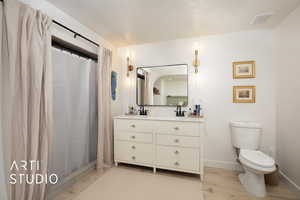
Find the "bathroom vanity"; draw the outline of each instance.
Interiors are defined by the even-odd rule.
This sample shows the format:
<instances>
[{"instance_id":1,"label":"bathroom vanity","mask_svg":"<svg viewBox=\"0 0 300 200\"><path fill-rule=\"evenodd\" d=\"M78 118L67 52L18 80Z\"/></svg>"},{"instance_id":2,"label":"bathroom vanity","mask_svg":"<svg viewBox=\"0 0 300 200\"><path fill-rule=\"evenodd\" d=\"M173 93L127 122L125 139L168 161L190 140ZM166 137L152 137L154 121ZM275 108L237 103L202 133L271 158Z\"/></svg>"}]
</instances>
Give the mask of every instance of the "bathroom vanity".
<instances>
[{"instance_id":1,"label":"bathroom vanity","mask_svg":"<svg viewBox=\"0 0 300 200\"><path fill-rule=\"evenodd\" d=\"M144 166L152 167L155 174L157 168L172 170L197 174L199 174L202 178L204 174L203 146L204 127L204 119L181 117L159 117L137 116L128 116L119 116L114 118L114 157L116 166L120 163L126 163Z\"/></svg>"}]
</instances>

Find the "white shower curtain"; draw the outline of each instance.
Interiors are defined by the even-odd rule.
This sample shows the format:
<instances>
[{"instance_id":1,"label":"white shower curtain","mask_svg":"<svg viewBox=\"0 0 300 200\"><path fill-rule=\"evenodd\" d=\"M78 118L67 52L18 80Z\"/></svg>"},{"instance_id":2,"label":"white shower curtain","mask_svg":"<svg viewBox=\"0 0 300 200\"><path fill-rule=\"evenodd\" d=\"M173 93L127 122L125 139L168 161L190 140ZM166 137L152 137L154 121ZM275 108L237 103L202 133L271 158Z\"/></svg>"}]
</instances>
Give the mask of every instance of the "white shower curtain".
<instances>
[{"instance_id":1,"label":"white shower curtain","mask_svg":"<svg viewBox=\"0 0 300 200\"><path fill-rule=\"evenodd\" d=\"M54 99L53 105L54 109L54 128L53 143L50 161L50 171L57 174L62 181L72 173L79 169L96 160L97 138L97 116L96 93L96 64L94 61L83 58L58 49L52 48L53 60L52 58L53 68L53 77Z\"/></svg>"}]
</instances>

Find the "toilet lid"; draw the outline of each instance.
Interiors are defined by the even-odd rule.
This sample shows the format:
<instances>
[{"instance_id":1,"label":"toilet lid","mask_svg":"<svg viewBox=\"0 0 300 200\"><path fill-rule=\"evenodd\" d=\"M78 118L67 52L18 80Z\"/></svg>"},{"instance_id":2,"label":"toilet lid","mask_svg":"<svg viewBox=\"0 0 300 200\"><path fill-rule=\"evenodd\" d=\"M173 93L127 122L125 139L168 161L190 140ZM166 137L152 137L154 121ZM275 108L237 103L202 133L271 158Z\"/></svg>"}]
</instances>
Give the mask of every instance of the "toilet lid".
<instances>
[{"instance_id":1,"label":"toilet lid","mask_svg":"<svg viewBox=\"0 0 300 200\"><path fill-rule=\"evenodd\" d=\"M257 165L261 167L273 167L275 164L275 162L273 158L267 155L262 152L253 150L241 150L240 154L240 158L241 157L246 160L255 165Z\"/></svg>"},{"instance_id":2,"label":"toilet lid","mask_svg":"<svg viewBox=\"0 0 300 200\"><path fill-rule=\"evenodd\" d=\"M248 128L254 128L258 129L262 128L260 124L256 122L244 121L231 121L230 123L232 127Z\"/></svg>"}]
</instances>

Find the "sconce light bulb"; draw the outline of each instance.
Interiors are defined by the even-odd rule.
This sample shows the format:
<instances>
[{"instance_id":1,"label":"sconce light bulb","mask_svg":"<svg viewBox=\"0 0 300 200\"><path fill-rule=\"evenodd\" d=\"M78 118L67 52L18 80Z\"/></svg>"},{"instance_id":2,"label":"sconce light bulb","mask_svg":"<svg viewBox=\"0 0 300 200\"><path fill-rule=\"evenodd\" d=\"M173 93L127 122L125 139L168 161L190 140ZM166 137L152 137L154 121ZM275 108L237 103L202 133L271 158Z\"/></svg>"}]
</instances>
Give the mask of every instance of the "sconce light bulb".
<instances>
[{"instance_id":1,"label":"sconce light bulb","mask_svg":"<svg viewBox=\"0 0 300 200\"><path fill-rule=\"evenodd\" d=\"M196 48L195 53L195 58L193 62L193 66L195 67L195 73L198 73L199 62L198 57L198 51Z\"/></svg>"}]
</instances>

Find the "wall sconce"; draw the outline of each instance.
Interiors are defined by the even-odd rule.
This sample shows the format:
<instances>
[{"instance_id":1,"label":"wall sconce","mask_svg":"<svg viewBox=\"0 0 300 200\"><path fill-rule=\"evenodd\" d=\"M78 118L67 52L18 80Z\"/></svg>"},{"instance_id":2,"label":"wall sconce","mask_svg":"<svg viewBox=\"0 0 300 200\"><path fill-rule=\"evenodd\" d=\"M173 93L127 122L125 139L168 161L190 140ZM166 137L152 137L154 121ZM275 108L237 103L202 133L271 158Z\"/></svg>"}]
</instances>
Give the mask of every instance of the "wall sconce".
<instances>
[{"instance_id":1,"label":"wall sconce","mask_svg":"<svg viewBox=\"0 0 300 200\"><path fill-rule=\"evenodd\" d=\"M127 60L127 77L129 77L131 70L132 72L134 68L133 65L130 65L130 59L128 55Z\"/></svg>"},{"instance_id":2,"label":"wall sconce","mask_svg":"<svg viewBox=\"0 0 300 200\"><path fill-rule=\"evenodd\" d=\"M198 58L198 50L196 49L194 53L195 54L195 58L193 62L193 66L195 67L195 73L198 73L198 68L200 64L200 62Z\"/></svg>"}]
</instances>

